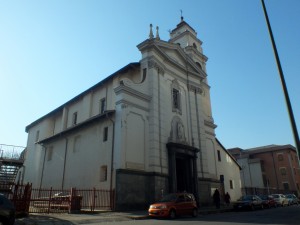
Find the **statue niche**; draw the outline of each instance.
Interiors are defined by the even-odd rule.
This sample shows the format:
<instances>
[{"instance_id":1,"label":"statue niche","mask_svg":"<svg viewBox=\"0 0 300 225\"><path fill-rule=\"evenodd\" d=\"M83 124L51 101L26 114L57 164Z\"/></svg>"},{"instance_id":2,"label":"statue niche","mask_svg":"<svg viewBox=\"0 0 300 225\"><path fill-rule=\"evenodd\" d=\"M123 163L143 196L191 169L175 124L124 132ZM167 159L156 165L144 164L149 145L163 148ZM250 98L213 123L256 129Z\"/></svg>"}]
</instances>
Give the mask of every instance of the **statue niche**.
<instances>
[{"instance_id":1,"label":"statue niche","mask_svg":"<svg viewBox=\"0 0 300 225\"><path fill-rule=\"evenodd\" d=\"M183 124L181 120L178 116L175 116L172 121L171 124L171 129L170 133L169 142L181 143L186 144L185 129Z\"/></svg>"}]
</instances>

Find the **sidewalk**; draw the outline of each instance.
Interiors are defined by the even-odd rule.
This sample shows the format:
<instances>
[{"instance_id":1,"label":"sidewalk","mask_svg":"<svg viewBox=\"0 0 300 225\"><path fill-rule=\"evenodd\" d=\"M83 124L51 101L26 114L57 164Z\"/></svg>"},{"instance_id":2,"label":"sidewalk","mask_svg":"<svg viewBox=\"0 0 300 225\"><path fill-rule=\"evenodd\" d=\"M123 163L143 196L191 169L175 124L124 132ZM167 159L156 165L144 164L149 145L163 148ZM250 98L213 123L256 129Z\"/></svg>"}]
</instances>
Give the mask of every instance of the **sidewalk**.
<instances>
[{"instance_id":1,"label":"sidewalk","mask_svg":"<svg viewBox=\"0 0 300 225\"><path fill-rule=\"evenodd\" d=\"M148 211L130 211L128 212L102 212L90 214L85 213L83 214L66 214L68 213L60 214L30 214L28 217L16 219L15 225L65 225L84 224L106 222L117 221L140 220L144 219L148 219ZM221 213L225 212L232 211L232 207L222 206L219 210L214 207L203 207L199 208L199 215L204 215L216 213Z\"/></svg>"}]
</instances>

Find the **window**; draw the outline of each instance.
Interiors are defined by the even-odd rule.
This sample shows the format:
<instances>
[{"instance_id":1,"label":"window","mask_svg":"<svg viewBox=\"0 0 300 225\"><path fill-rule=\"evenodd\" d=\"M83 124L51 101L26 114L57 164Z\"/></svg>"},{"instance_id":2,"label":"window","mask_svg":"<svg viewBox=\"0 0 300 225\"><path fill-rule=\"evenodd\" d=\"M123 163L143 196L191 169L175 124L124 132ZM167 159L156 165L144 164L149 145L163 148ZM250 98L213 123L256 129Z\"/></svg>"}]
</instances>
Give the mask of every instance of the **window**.
<instances>
[{"instance_id":1,"label":"window","mask_svg":"<svg viewBox=\"0 0 300 225\"><path fill-rule=\"evenodd\" d=\"M100 114L103 114L106 109L106 99L104 98L103 97L100 101Z\"/></svg>"},{"instance_id":2,"label":"window","mask_svg":"<svg viewBox=\"0 0 300 225\"><path fill-rule=\"evenodd\" d=\"M100 182L108 181L107 180L107 167L108 166L104 165L100 167Z\"/></svg>"},{"instance_id":3,"label":"window","mask_svg":"<svg viewBox=\"0 0 300 225\"><path fill-rule=\"evenodd\" d=\"M278 161L283 161L284 160L283 155L284 154L278 154Z\"/></svg>"},{"instance_id":4,"label":"window","mask_svg":"<svg viewBox=\"0 0 300 225\"><path fill-rule=\"evenodd\" d=\"M77 112L74 112L73 115L72 121L72 125L76 125L77 123Z\"/></svg>"},{"instance_id":5,"label":"window","mask_svg":"<svg viewBox=\"0 0 300 225\"><path fill-rule=\"evenodd\" d=\"M39 136L40 132L41 131L37 130L35 140L35 142L38 142L39 140Z\"/></svg>"},{"instance_id":6,"label":"window","mask_svg":"<svg viewBox=\"0 0 300 225\"><path fill-rule=\"evenodd\" d=\"M265 172L265 166L263 161L261 161L261 171L264 172Z\"/></svg>"},{"instance_id":7,"label":"window","mask_svg":"<svg viewBox=\"0 0 300 225\"><path fill-rule=\"evenodd\" d=\"M219 161L221 161L221 154L219 150L217 150L218 160Z\"/></svg>"},{"instance_id":8,"label":"window","mask_svg":"<svg viewBox=\"0 0 300 225\"><path fill-rule=\"evenodd\" d=\"M230 180L230 189L233 189L234 187L234 185L233 180Z\"/></svg>"},{"instance_id":9,"label":"window","mask_svg":"<svg viewBox=\"0 0 300 225\"><path fill-rule=\"evenodd\" d=\"M283 185L283 189L285 190L289 190L289 184L286 182L284 182Z\"/></svg>"},{"instance_id":10,"label":"window","mask_svg":"<svg viewBox=\"0 0 300 225\"><path fill-rule=\"evenodd\" d=\"M178 90L174 88L173 89L172 93L173 97L173 108L176 109L180 110L180 94L179 90Z\"/></svg>"},{"instance_id":11,"label":"window","mask_svg":"<svg viewBox=\"0 0 300 225\"><path fill-rule=\"evenodd\" d=\"M52 160L53 152L53 146L49 147L47 147L47 161L51 161Z\"/></svg>"},{"instance_id":12,"label":"window","mask_svg":"<svg viewBox=\"0 0 300 225\"><path fill-rule=\"evenodd\" d=\"M282 167L278 170L280 170L280 174L283 176L287 175L286 174L286 168L285 167Z\"/></svg>"},{"instance_id":13,"label":"window","mask_svg":"<svg viewBox=\"0 0 300 225\"><path fill-rule=\"evenodd\" d=\"M76 136L74 139L73 148L73 152L75 153L80 151L81 143L81 137L80 136Z\"/></svg>"},{"instance_id":14,"label":"window","mask_svg":"<svg viewBox=\"0 0 300 225\"><path fill-rule=\"evenodd\" d=\"M108 127L105 127L104 129L103 136L103 140L104 142L107 141L108 137Z\"/></svg>"}]
</instances>

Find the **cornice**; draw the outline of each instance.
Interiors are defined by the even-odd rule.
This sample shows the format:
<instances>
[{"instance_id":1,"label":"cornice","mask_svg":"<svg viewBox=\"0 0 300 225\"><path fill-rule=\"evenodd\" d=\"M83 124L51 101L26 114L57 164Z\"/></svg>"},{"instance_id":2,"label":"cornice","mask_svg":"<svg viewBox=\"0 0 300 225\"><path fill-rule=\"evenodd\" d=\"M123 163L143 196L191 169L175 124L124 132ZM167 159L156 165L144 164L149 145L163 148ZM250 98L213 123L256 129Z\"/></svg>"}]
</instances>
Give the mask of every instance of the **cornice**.
<instances>
[{"instance_id":1,"label":"cornice","mask_svg":"<svg viewBox=\"0 0 300 225\"><path fill-rule=\"evenodd\" d=\"M122 93L126 93L137 98L147 102L150 102L151 100L151 96L145 94L129 87L124 85L125 84L121 81L120 80L120 85L114 89L114 90L117 96L118 95Z\"/></svg>"}]
</instances>

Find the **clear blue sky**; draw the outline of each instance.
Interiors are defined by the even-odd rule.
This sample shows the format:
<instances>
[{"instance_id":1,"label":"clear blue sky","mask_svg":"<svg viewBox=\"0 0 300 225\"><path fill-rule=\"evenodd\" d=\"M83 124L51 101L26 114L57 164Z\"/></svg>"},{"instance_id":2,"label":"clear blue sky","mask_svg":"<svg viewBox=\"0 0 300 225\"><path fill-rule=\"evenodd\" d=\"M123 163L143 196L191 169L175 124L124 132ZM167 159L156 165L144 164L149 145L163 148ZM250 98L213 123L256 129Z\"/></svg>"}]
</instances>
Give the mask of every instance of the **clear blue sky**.
<instances>
[{"instance_id":1,"label":"clear blue sky","mask_svg":"<svg viewBox=\"0 0 300 225\"><path fill-rule=\"evenodd\" d=\"M46 1L0 0L0 144L6 144L26 146L27 139L26 126L64 103L114 72L131 62L137 62L142 58L136 45L148 38L149 24L158 25L161 39L169 40L168 30L174 29L180 21L180 10L183 10L184 19L197 31L199 39L203 41L204 54L208 57L207 68L208 80L211 87L211 98L214 121L218 126L216 130L217 137L226 148L237 147L248 148L272 144L294 144L290 123L270 40L260 0L192 0L188 1L168 0L156 0L152 1L140 0L51 0ZM300 4L300 0L265 0L279 53L298 128L300 123Z\"/></svg>"}]
</instances>

